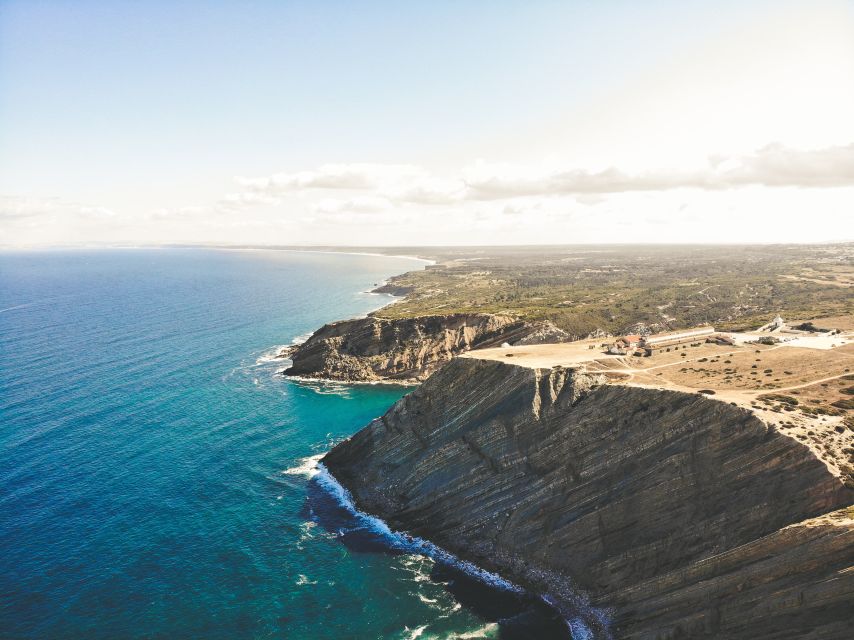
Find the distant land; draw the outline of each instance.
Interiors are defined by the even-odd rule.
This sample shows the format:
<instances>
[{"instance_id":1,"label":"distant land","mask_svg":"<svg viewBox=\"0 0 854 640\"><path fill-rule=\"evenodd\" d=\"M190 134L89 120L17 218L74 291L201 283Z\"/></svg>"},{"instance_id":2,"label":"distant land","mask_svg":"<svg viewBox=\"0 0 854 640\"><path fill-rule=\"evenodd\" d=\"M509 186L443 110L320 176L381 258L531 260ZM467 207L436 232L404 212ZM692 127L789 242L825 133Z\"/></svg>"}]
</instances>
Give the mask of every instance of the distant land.
<instances>
[{"instance_id":1,"label":"distant land","mask_svg":"<svg viewBox=\"0 0 854 640\"><path fill-rule=\"evenodd\" d=\"M759 327L780 313L790 321L854 314L854 243L830 245L672 246L583 245L558 247L412 247L352 248L356 251L418 256L436 262L377 284L376 291L402 296L401 300L372 313L368 319L327 325L301 347L289 351L299 375L349 380L423 379L437 364L468 349L510 342L557 342L627 334L652 333L708 324L722 330L746 330Z\"/></svg>"}]
</instances>

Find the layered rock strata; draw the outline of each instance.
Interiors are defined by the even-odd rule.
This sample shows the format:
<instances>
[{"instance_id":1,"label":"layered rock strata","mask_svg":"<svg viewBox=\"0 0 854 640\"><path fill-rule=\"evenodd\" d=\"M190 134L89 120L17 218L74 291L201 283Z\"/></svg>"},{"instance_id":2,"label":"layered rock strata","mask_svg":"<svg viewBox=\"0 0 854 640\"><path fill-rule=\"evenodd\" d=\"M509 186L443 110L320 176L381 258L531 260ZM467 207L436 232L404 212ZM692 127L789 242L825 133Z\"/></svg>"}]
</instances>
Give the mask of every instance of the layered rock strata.
<instances>
[{"instance_id":1,"label":"layered rock strata","mask_svg":"<svg viewBox=\"0 0 854 640\"><path fill-rule=\"evenodd\" d=\"M448 314L399 319L370 317L331 323L323 326L304 343L291 348L282 354L294 363L285 371L285 375L348 381L419 381L424 379L455 355L474 348L499 346L505 342L513 343L537 332L540 326L528 324L510 316L486 314Z\"/></svg>"},{"instance_id":2,"label":"layered rock strata","mask_svg":"<svg viewBox=\"0 0 854 640\"><path fill-rule=\"evenodd\" d=\"M455 359L360 432L331 451L323 461L365 511L384 517L392 526L429 539L468 560L498 572L537 593L547 594L566 617L582 616L601 638L852 638L854 582L854 493L805 446L774 429L747 410L696 394L612 385L581 370L537 369L468 357Z\"/></svg>"}]
</instances>

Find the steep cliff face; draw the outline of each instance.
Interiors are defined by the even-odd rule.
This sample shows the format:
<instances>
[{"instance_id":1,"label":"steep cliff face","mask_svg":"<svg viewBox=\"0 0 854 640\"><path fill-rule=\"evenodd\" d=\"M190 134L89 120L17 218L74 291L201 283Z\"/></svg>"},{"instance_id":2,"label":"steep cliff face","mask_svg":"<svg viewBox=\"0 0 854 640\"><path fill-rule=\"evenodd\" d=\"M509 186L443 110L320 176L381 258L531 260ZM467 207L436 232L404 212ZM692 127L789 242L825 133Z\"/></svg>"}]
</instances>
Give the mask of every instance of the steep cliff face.
<instances>
[{"instance_id":1,"label":"steep cliff face","mask_svg":"<svg viewBox=\"0 0 854 640\"><path fill-rule=\"evenodd\" d=\"M538 328L509 316L485 314L451 314L399 319L389 319L370 317L327 324L317 331L304 343L289 350L286 355L294 362L284 373L288 375L350 381L403 380L423 380L455 355L476 347L498 346L504 342L514 342L535 332Z\"/></svg>"},{"instance_id":2,"label":"steep cliff face","mask_svg":"<svg viewBox=\"0 0 854 640\"><path fill-rule=\"evenodd\" d=\"M329 452L324 462L363 509L541 593L549 593L566 614L576 616L586 593L593 605L613 610L607 631L592 612L586 621L601 634L622 638L849 638L852 630L851 598L854 593L854 523L847 508L854 500L851 490L803 445L768 426L749 411L698 395L603 384L602 378L566 368L535 369L472 358L457 358L367 427Z\"/></svg>"}]
</instances>

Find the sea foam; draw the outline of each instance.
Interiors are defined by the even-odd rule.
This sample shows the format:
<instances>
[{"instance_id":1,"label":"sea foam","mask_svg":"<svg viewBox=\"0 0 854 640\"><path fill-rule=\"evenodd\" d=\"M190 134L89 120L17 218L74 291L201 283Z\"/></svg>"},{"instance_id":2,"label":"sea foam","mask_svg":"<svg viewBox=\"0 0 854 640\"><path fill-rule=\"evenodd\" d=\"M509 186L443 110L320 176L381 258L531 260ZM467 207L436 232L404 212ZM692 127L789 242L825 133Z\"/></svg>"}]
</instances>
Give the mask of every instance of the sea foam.
<instances>
[{"instance_id":1,"label":"sea foam","mask_svg":"<svg viewBox=\"0 0 854 640\"><path fill-rule=\"evenodd\" d=\"M298 464L282 471L283 474L292 475L303 476L307 478L311 478L321 473L321 468L320 461L325 454L321 453L316 455L301 458L297 460Z\"/></svg>"},{"instance_id":2,"label":"sea foam","mask_svg":"<svg viewBox=\"0 0 854 640\"><path fill-rule=\"evenodd\" d=\"M318 456L316 466L317 471L312 477L326 491L365 528L380 536L392 549L427 556L434 560L457 568L468 575L494 587L520 594L525 593L522 588L494 573L483 569L467 561L460 559L453 554L424 539L392 530L384 520L361 511L356 507L350 492L342 486L319 460L323 456Z\"/></svg>"}]
</instances>

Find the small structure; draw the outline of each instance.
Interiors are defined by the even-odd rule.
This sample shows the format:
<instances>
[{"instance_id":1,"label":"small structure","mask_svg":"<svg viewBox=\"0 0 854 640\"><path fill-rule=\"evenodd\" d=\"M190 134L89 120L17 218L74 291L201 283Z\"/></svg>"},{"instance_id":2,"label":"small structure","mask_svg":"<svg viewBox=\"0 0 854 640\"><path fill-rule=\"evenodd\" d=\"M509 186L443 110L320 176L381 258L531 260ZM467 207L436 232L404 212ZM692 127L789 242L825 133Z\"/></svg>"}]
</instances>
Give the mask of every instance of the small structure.
<instances>
[{"instance_id":1,"label":"small structure","mask_svg":"<svg viewBox=\"0 0 854 640\"><path fill-rule=\"evenodd\" d=\"M618 338L608 349L608 353L614 355L625 355L636 348L641 344L642 338L640 335L628 335Z\"/></svg>"},{"instance_id":2,"label":"small structure","mask_svg":"<svg viewBox=\"0 0 854 640\"><path fill-rule=\"evenodd\" d=\"M786 325L784 319L778 314L772 321L765 325L761 327L758 331L763 332L773 332L778 331L784 329Z\"/></svg>"},{"instance_id":3,"label":"small structure","mask_svg":"<svg viewBox=\"0 0 854 640\"><path fill-rule=\"evenodd\" d=\"M715 333L714 327L710 326L705 326L692 329L657 334L649 336L643 339L642 346L649 347L665 343L677 343L695 340L698 338L708 336Z\"/></svg>"},{"instance_id":4,"label":"small structure","mask_svg":"<svg viewBox=\"0 0 854 640\"><path fill-rule=\"evenodd\" d=\"M691 343L704 343L707 338L715 333L714 327L710 326L705 326L692 329L657 334L646 337L640 342L647 356L663 352L669 351L677 347Z\"/></svg>"}]
</instances>

